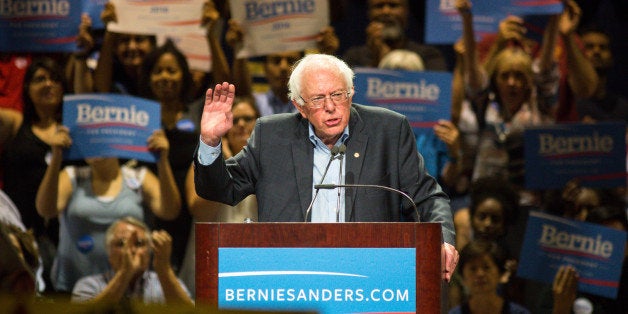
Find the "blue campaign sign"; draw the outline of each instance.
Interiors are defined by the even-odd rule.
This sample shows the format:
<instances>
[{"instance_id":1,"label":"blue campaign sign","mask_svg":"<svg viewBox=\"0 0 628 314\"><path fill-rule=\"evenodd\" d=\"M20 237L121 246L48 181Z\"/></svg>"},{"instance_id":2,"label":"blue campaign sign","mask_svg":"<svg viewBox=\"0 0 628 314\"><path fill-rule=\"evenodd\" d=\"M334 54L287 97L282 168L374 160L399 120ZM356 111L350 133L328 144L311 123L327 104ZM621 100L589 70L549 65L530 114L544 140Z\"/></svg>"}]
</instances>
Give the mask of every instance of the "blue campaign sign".
<instances>
[{"instance_id":1,"label":"blue campaign sign","mask_svg":"<svg viewBox=\"0 0 628 314\"><path fill-rule=\"evenodd\" d=\"M509 0L509 5L504 6L501 10L507 14L520 16L531 15L549 15L561 13L563 10L563 5L562 0ZM493 2L490 0L481 0L484 1Z\"/></svg>"},{"instance_id":2,"label":"blue campaign sign","mask_svg":"<svg viewBox=\"0 0 628 314\"><path fill-rule=\"evenodd\" d=\"M0 46L0 51L21 52L73 52L76 48L76 38L82 10L82 0L55 0L43 1L21 0L2 0L0 4Z\"/></svg>"},{"instance_id":3,"label":"blue campaign sign","mask_svg":"<svg viewBox=\"0 0 628 314\"><path fill-rule=\"evenodd\" d=\"M484 35L496 33L498 29L499 22L509 15L525 16L532 15L549 15L559 13L564 9L561 0L501 0L497 2L493 0L474 0L472 2L473 26L476 37L479 41ZM454 5L455 1L445 0L428 0L426 3L426 16L425 39L426 43L437 44L450 44L456 42L462 35L462 27L461 18Z\"/></svg>"},{"instance_id":4,"label":"blue campaign sign","mask_svg":"<svg viewBox=\"0 0 628 314\"><path fill-rule=\"evenodd\" d=\"M104 29L105 27L100 16L104 8L104 5L110 0L82 0L83 4L83 8L82 11L88 14L92 21L92 29Z\"/></svg>"},{"instance_id":5,"label":"blue campaign sign","mask_svg":"<svg viewBox=\"0 0 628 314\"><path fill-rule=\"evenodd\" d=\"M441 119L451 120L451 83L452 77L451 73L424 71L425 72L387 70L372 68L355 68L355 94L352 101L359 104L384 107L405 115L408 119L416 135L429 130Z\"/></svg>"},{"instance_id":6,"label":"blue campaign sign","mask_svg":"<svg viewBox=\"0 0 628 314\"><path fill-rule=\"evenodd\" d=\"M222 309L239 309L316 311L320 313L416 313L416 250L412 248L220 248L218 254L218 306Z\"/></svg>"},{"instance_id":7,"label":"blue campaign sign","mask_svg":"<svg viewBox=\"0 0 628 314\"><path fill-rule=\"evenodd\" d=\"M625 185L626 169L626 146L625 139L626 125L622 122L607 122L592 124L581 124L577 123L561 124L539 127L531 127L525 130L524 137L525 179L525 186L529 189L549 189L562 188L570 179L578 179L583 186L596 187L616 187Z\"/></svg>"},{"instance_id":8,"label":"blue campaign sign","mask_svg":"<svg viewBox=\"0 0 628 314\"><path fill-rule=\"evenodd\" d=\"M64 159L73 160L78 160L90 157L114 157L134 159L150 162L156 162L155 154L147 150L147 139L154 131L160 128L161 121L160 114L160 104L154 101L126 95L114 94L79 94L65 96L63 110L63 124L69 128L73 143L65 153Z\"/></svg>"},{"instance_id":9,"label":"blue campaign sign","mask_svg":"<svg viewBox=\"0 0 628 314\"><path fill-rule=\"evenodd\" d=\"M576 221L539 212L533 211L530 213L521 253L521 260L526 262L519 263L517 276L551 284L559 267L563 265L571 265L576 269L579 275L578 291L585 292L613 299L617 298L626 242L626 232L589 223Z\"/></svg>"}]
</instances>

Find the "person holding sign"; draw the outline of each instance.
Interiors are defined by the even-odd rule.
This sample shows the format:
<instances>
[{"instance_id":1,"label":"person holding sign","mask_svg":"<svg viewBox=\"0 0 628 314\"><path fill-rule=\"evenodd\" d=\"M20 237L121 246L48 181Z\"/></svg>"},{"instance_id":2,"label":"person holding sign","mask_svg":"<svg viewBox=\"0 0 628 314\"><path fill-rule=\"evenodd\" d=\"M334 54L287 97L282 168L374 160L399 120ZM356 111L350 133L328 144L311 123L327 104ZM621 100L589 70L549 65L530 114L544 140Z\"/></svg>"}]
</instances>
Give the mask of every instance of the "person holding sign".
<instances>
[{"instance_id":1,"label":"person holding sign","mask_svg":"<svg viewBox=\"0 0 628 314\"><path fill-rule=\"evenodd\" d=\"M558 84L558 100L551 113L554 119L561 122L571 122L578 121L578 115L576 103L576 98L588 98L594 94L599 80L594 67L585 56L580 46L580 39L575 32L580 22L582 11L575 0L562 1L564 9L562 13L550 17L543 30L543 39L539 42L526 38L525 34L533 28L524 26L525 20L517 16L509 16L500 22L498 35L494 36L485 36L480 43L484 46L489 46L487 56L482 59L489 64L503 49L515 45L530 53L536 52L540 59L543 59L545 54L555 55L558 62L559 79ZM540 62L541 70L546 70Z\"/></svg>"},{"instance_id":2,"label":"person holding sign","mask_svg":"<svg viewBox=\"0 0 628 314\"><path fill-rule=\"evenodd\" d=\"M540 54L536 60L521 46L508 46L497 53L495 57L482 66L479 61L472 21L471 4L470 0L456 0L456 7L462 18L464 51L463 57L465 89L471 102L479 133L477 149L473 171L472 180L492 176L500 176L510 181L518 191L521 209L505 240L514 253L519 252L522 245L524 232L529 211L540 206L540 193L523 189L525 176L525 166L523 150L523 137L525 129L534 126L552 124L554 120L551 111L555 104L559 78L557 64L553 57L556 40L555 32L557 25L557 17L553 18L545 30L543 43Z\"/></svg>"},{"instance_id":3,"label":"person holding sign","mask_svg":"<svg viewBox=\"0 0 628 314\"><path fill-rule=\"evenodd\" d=\"M417 147L423 156L425 161L425 166L429 174L435 177L439 183L444 187L445 191L452 190L459 175L459 165L458 160L461 160L460 137L460 132L454 123L448 120L440 119L433 127L433 132L427 132L416 134L417 140ZM409 71L424 71L424 66L423 61L419 55L413 51L401 49L395 49L386 54L382 59L377 67L383 69Z\"/></svg>"},{"instance_id":4,"label":"person holding sign","mask_svg":"<svg viewBox=\"0 0 628 314\"><path fill-rule=\"evenodd\" d=\"M331 55L309 53L295 65L289 80L290 99L299 112L273 115L260 118L256 124L248 144L235 156L225 161L221 151L221 139L233 125L233 115L231 108L235 95L235 86L225 82L208 91L201 123L201 137L194 160L195 168L195 186L197 194L206 199L234 205L249 195L255 194L258 200L259 221L326 222L347 222L424 221L441 223L444 242L442 248L442 278L448 281L457 263L458 254L453 245L455 235L448 198L435 180L426 173L421 155L417 152L415 139L408 121L404 116L385 109L352 104L353 88L353 72L345 62ZM378 189L359 189L322 191L316 200L314 187L318 182L331 183L378 184L402 191L414 200L412 205L400 194ZM322 174L326 164L335 165L327 176ZM344 151L337 163L331 151Z\"/></svg>"},{"instance_id":5,"label":"person holding sign","mask_svg":"<svg viewBox=\"0 0 628 314\"><path fill-rule=\"evenodd\" d=\"M287 85L293 64L304 56L305 51L284 51L263 55L263 62L264 76L269 86L268 92L254 92L252 85L252 77L249 71L248 58L235 58L233 65L233 78L235 83L238 87L238 95L253 95L257 106L262 116L279 113L296 112L296 110L288 97L288 90ZM317 48L321 53L332 54L338 49L339 42L332 27L329 26L322 29L317 36ZM237 55L242 48L245 34L241 25L236 20L231 19L225 36L227 42Z\"/></svg>"},{"instance_id":6,"label":"person holding sign","mask_svg":"<svg viewBox=\"0 0 628 314\"><path fill-rule=\"evenodd\" d=\"M65 69L66 79L68 83L68 91L78 94L83 93L89 93L93 91L93 75L87 60L94 49L95 43L94 37L90 33L92 25L92 21L88 13L83 13L81 16L81 22L79 25L78 34L76 38L76 44L78 48L67 60Z\"/></svg>"},{"instance_id":7,"label":"person holding sign","mask_svg":"<svg viewBox=\"0 0 628 314\"><path fill-rule=\"evenodd\" d=\"M276 53L264 56L263 66L265 78L269 86L269 90L264 93L258 92L254 93L252 87L252 77L249 71L248 58L236 58L233 63L233 76L234 82L240 87L237 95L252 95L256 98L256 103L262 115L266 115L278 113L295 112L295 108L291 104L288 96L287 84L292 65L303 56L303 52L297 51L288 51L286 52ZM233 19L229 21L229 29L227 30L226 37L227 42L232 48L236 54L243 44L244 34L242 27Z\"/></svg>"},{"instance_id":8,"label":"person holding sign","mask_svg":"<svg viewBox=\"0 0 628 314\"><path fill-rule=\"evenodd\" d=\"M561 265L557 271L552 284L550 292L548 287L539 302L540 306L539 312L543 312L559 314L580 313L626 313L628 310L628 299L625 298L628 292L628 260L626 257L628 250L624 250L624 257L622 266L621 276L618 287L617 298L613 299L587 293L578 292L578 284L580 277L576 268L570 265ZM624 208L616 206L600 206L590 209L585 221L622 231L628 231L628 219Z\"/></svg>"},{"instance_id":9,"label":"person holding sign","mask_svg":"<svg viewBox=\"0 0 628 314\"><path fill-rule=\"evenodd\" d=\"M161 123L167 140L170 144L170 153L168 157L179 193L183 196L187 194L185 185L186 177L199 136L200 104L192 100L193 94L192 74L185 57L172 41L167 40L164 44L158 47L146 56L143 61L139 84L140 92L143 97L158 101L160 105ZM182 201L181 214L174 220L166 220L151 217L149 226L153 229L163 229L170 233L173 239L172 265L176 271L180 269L189 235L192 218L188 211L187 203L183 197ZM148 167L154 171L158 171L153 163Z\"/></svg>"},{"instance_id":10,"label":"person holding sign","mask_svg":"<svg viewBox=\"0 0 628 314\"><path fill-rule=\"evenodd\" d=\"M105 232L111 223L124 216L132 216L143 221L148 210L161 219L174 219L179 215L181 202L168 157L170 145L162 130L156 130L147 142L148 149L159 153L159 159L157 163L158 177L145 167L135 169L125 165L121 166L117 157L97 157L85 159L88 167L67 166L62 169L63 149L73 144L68 128L60 126L51 140L52 153L50 162L36 195L36 205L38 213L45 218L60 217L60 239L52 275L55 288L58 292L70 292L78 279L84 276L104 272L108 270L104 238Z\"/></svg>"},{"instance_id":11,"label":"person holding sign","mask_svg":"<svg viewBox=\"0 0 628 314\"><path fill-rule=\"evenodd\" d=\"M499 174L509 178L515 185L522 186L524 174L523 151L523 131L526 127L553 123L550 111L554 104L558 82L557 67L552 55L555 44L555 36L552 34L558 20L553 20L546 30L544 43L539 60L534 60L524 49L517 47L504 48L488 63L486 68L482 67L478 61L476 45L472 22L471 3L467 0L456 0L456 6L463 19L464 65L464 76L467 90L472 101L480 135L473 179L495 174Z\"/></svg>"},{"instance_id":12,"label":"person holding sign","mask_svg":"<svg viewBox=\"0 0 628 314\"><path fill-rule=\"evenodd\" d=\"M88 15L83 15L77 38L77 44L79 51L75 52L69 63L68 76L74 76L72 84L74 92L109 92L127 94L137 96L141 94L138 83L141 72L141 65L145 56L157 47L157 30L151 30L149 34L137 34L130 32L106 31L98 58L98 62L93 74L88 69L85 59L93 50L95 42L91 32L91 21ZM203 3L200 21L202 27L206 28L205 36L211 52L211 76L204 70L190 70L193 78L193 96L202 98L208 82L212 76L217 82L226 79L229 74L227 62L218 39L218 22L219 14L211 0L207 0ZM116 8L112 2L107 2L101 15L104 24L117 22Z\"/></svg>"},{"instance_id":13,"label":"person holding sign","mask_svg":"<svg viewBox=\"0 0 628 314\"><path fill-rule=\"evenodd\" d=\"M80 80L74 83L80 84L79 91L91 91L107 93L111 92L134 95L139 95L137 83L140 73L140 67L144 57L157 46L157 38L153 35L126 33L116 33L105 30L105 33L96 68L93 74L93 83ZM90 23L89 18L83 16L79 30L79 42L83 51L89 51L94 42L88 31ZM116 20L115 6L111 2L107 1L101 14L101 19L105 25ZM82 69L81 65L75 65L75 71ZM84 61L84 56L80 55L78 62Z\"/></svg>"}]
</instances>

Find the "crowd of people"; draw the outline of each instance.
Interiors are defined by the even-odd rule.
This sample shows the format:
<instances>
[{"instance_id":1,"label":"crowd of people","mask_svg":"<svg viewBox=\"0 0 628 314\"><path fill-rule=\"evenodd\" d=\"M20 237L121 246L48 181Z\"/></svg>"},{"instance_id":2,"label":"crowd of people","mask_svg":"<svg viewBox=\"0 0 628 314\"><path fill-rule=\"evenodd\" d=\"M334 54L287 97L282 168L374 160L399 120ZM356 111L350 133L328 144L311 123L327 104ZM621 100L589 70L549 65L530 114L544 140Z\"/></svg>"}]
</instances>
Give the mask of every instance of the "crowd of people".
<instances>
[{"instance_id":1,"label":"crowd of people","mask_svg":"<svg viewBox=\"0 0 628 314\"><path fill-rule=\"evenodd\" d=\"M2 258L0 291L63 299L89 304L114 303L129 297L148 303L195 304L194 222L295 221L426 221L441 222L443 233L443 279L449 286L444 309L453 313L572 313L574 305L588 300L594 313L627 313L627 298L609 299L577 292L578 271L567 264L558 270L552 286L517 278L517 265L529 258L520 255L528 214L533 210L628 231L626 186L604 189L587 187L575 179L556 191L525 189L524 132L527 128L566 122L628 121L628 102L614 86L613 37L592 18L584 19L578 0L563 0L564 11L549 17L540 43L529 37L523 18L511 15L500 22L498 33L478 39L473 28L473 0L454 0L462 25L462 38L449 48L427 45L410 36L409 0L368 0L363 44L343 48L343 35L330 26L319 31L315 51L285 51L261 57L265 90L255 89L250 59L236 57L247 34L229 15L227 1L206 0L200 11L212 60L211 73L191 69L185 56L171 39L158 46L156 35L93 31L88 15L82 17L77 39L79 49L73 54L0 53L0 252L12 253ZM63 96L74 93L118 93L150 99L160 103L161 128L146 139L147 149L157 156L155 164L104 156L68 162L62 152L73 144L69 131L62 123ZM431 132L414 135L404 115L353 103L353 67L374 67L396 71L452 71L451 119L438 121ZM415 200L417 213L397 195L374 191L338 192L313 190L313 184L327 183L325 174L343 172L349 175L335 183L379 184L402 190ZM101 15L104 25L116 19L116 8L108 1ZM331 164L334 148L342 145L352 157ZM628 277L625 257L618 295L628 295Z\"/></svg>"}]
</instances>

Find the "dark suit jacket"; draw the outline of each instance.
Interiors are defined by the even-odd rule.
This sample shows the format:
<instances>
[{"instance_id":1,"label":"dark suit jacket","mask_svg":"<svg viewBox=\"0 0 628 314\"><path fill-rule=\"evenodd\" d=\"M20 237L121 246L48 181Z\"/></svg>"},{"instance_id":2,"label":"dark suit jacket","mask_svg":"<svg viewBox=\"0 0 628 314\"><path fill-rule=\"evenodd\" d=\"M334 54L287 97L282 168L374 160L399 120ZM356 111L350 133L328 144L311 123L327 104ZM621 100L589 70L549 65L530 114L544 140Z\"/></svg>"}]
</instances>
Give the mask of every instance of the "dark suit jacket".
<instances>
[{"instance_id":1,"label":"dark suit jacket","mask_svg":"<svg viewBox=\"0 0 628 314\"><path fill-rule=\"evenodd\" d=\"M227 160L220 158L210 165L204 166L198 162L198 149L194 156L196 193L203 198L234 205L250 194L257 194L260 222L303 222L306 210L312 198L313 188L313 145L308 137L309 122L298 113L268 115L259 119L246 147L234 157ZM446 243L455 244L455 235L448 197L433 178L426 173L421 155L417 151L415 138L406 117L389 110L353 104L350 112L349 135L346 141L346 159L345 182L349 184L377 184L401 190L413 197L420 214L420 222L442 222L443 238ZM414 210L405 197L389 191L369 188L346 188L345 221L364 222L416 221Z\"/></svg>"}]
</instances>

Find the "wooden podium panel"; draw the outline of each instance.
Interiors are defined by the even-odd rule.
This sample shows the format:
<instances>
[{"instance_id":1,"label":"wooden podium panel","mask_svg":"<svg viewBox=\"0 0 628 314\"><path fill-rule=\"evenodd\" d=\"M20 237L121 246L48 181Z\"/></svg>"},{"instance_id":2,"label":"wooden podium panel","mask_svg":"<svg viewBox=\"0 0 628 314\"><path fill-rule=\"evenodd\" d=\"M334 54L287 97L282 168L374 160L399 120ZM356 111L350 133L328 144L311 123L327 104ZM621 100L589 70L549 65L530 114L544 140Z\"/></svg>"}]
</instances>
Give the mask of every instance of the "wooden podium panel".
<instances>
[{"instance_id":1,"label":"wooden podium panel","mask_svg":"<svg viewBox=\"0 0 628 314\"><path fill-rule=\"evenodd\" d=\"M236 248L240 247L251 248L298 248L302 247L315 248L416 248L416 304L417 312L430 313L439 313L441 308L441 226L437 223L358 223L196 223L196 302L214 304L218 304L218 249L227 247Z\"/></svg>"}]
</instances>

